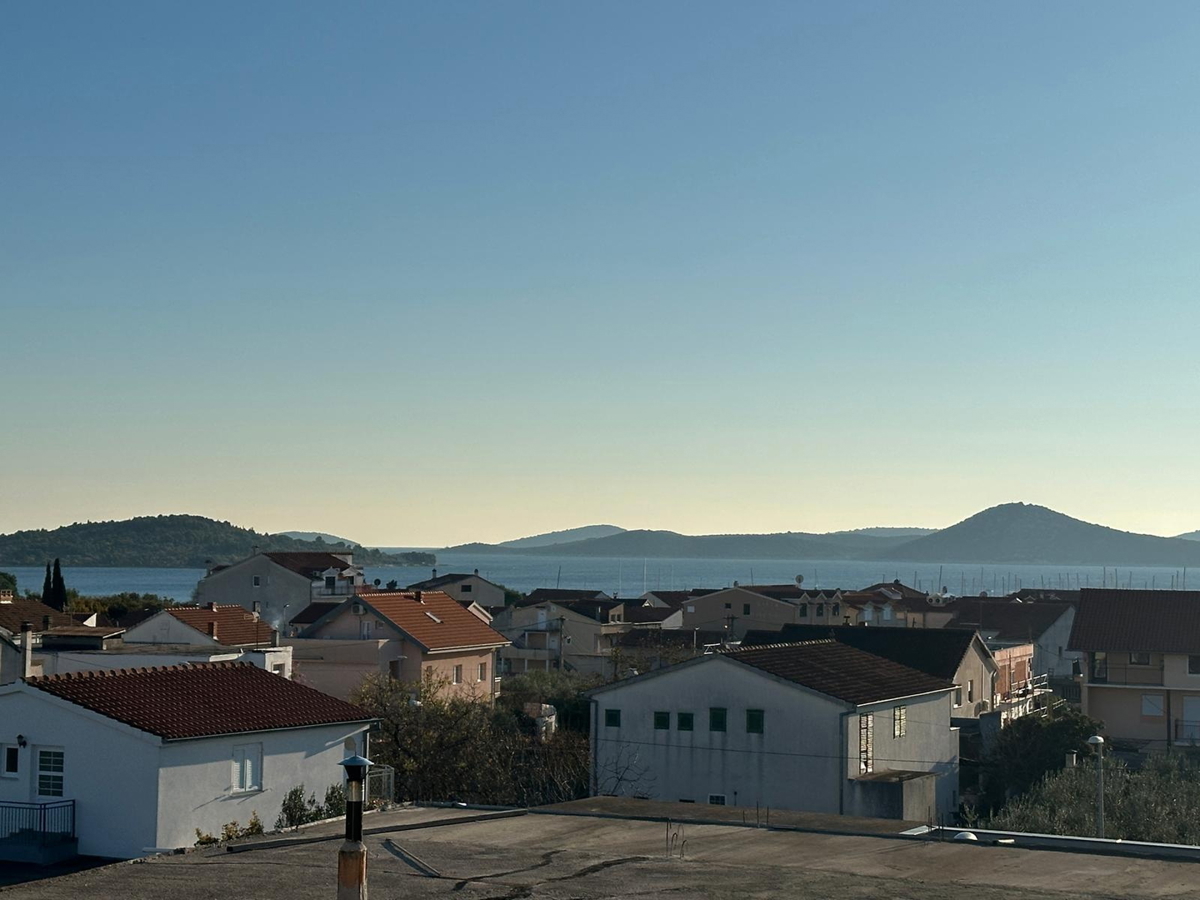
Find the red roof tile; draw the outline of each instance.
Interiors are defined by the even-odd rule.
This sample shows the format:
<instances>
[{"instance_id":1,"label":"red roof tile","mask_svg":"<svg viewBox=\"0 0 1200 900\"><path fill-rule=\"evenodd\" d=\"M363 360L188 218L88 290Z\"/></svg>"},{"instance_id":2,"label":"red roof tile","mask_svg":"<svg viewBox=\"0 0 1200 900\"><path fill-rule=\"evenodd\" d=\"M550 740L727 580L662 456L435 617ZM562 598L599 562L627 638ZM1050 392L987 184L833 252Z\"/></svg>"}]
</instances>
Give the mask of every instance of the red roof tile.
<instances>
[{"instance_id":1,"label":"red roof tile","mask_svg":"<svg viewBox=\"0 0 1200 900\"><path fill-rule=\"evenodd\" d=\"M227 646L266 645L271 643L275 630L240 605L180 606L166 607L166 611L180 621L213 638L218 642Z\"/></svg>"},{"instance_id":2,"label":"red roof tile","mask_svg":"<svg viewBox=\"0 0 1200 900\"><path fill-rule=\"evenodd\" d=\"M28 685L138 729L171 740L333 724L371 721L371 717L355 706L249 664L211 663L183 666L107 671L90 671L30 678Z\"/></svg>"},{"instance_id":3,"label":"red roof tile","mask_svg":"<svg viewBox=\"0 0 1200 900\"><path fill-rule=\"evenodd\" d=\"M444 650L470 647L501 646L510 643L503 635L493 629L447 594L442 592L399 592L374 592L359 599L428 650Z\"/></svg>"},{"instance_id":4,"label":"red roof tile","mask_svg":"<svg viewBox=\"0 0 1200 900\"><path fill-rule=\"evenodd\" d=\"M1200 655L1200 591L1168 591L1083 588L1069 643L1069 649L1078 651L1183 653Z\"/></svg>"}]
</instances>

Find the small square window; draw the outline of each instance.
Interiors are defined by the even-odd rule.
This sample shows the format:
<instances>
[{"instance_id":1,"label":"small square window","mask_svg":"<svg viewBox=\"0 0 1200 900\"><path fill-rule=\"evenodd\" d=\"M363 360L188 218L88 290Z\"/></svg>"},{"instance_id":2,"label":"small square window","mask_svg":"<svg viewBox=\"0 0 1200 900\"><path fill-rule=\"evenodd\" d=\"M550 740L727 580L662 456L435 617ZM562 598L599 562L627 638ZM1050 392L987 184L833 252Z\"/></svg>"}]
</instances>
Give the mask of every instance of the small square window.
<instances>
[{"instance_id":1,"label":"small square window","mask_svg":"<svg viewBox=\"0 0 1200 900\"><path fill-rule=\"evenodd\" d=\"M764 734L764 723L765 715L763 710L759 709L746 709L746 733L759 734Z\"/></svg>"},{"instance_id":2,"label":"small square window","mask_svg":"<svg viewBox=\"0 0 1200 900\"><path fill-rule=\"evenodd\" d=\"M619 728L621 725L621 709L605 709L605 727Z\"/></svg>"},{"instance_id":3,"label":"small square window","mask_svg":"<svg viewBox=\"0 0 1200 900\"><path fill-rule=\"evenodd\" d=\"M656 711L654 714L654 730L669 730L670 726L670 713L665 711Z\"/></svg>"},{"instance_id":4,"label":"small square window","mask_svg":"<svg viewBox=\"0 0 1200 900\"><path fill-rule=\"evenodd\" d=\"M708 796L708 803L711 805L726 805L726 799L724 794L714 794Z\"/></svg>"},{"instance_id":5,"label":"small square window","mask_svg":"<svg viewBox=\"0 0 1200 900\"><path fill-rule=\"evenodd\" d=\"M464 584L460 586L461 593L468 593L472 592L473 585L469 584Z\"/></svg>"},{"instance_id":6,"label":"small square window","mask_svg":"<svg viewBox=\"0 0 1200 900\"><path fill-rule=\"evenodd\" d=\"M1147 666L1151 664L1149 652L1131 652L1129 655L1129 663L1132 665Z\"/></svg>"},{"instance_id":7,"label":"small square window","mask_svg":"<svg viewBox=\"0 0 1200 900\"><path fill-rule=\"evenodd\" d=\"M726 717L727 709L714 707L710 709L710 731L715 732L726 732Z\"/></svg>"},{"instance_id":8,"label":"small square window","mask_svg":"<svg viewBox=\"0 0 1200 900\"><path fill-rule=\"evenodd\" d=\"M728 602L724 604L724 609L729 610L733 609L732 608L732 604Z\"/></svg>"},{"instance_id":9,"label":"small square window","mask_svg":"<svg viewBox=\"0 0 1200 900\"><path fill-rule=\"evenodd\" d=\"M694 714L690 712L681 712L677 714L677 730L682 731L693 731L694 727Z\"/></svg>"},{"instance_id":10,"label":"small square window","mask_svg":"<svg viewBox=\"0 0 1200 900\"><path fill-rule=\"evenodd\" d=\"M1165 714L1164 696L1161 694L1142 694L1141 699L1141 716L1146 717L1159 718Z\"/></svg>"}]
</instances>

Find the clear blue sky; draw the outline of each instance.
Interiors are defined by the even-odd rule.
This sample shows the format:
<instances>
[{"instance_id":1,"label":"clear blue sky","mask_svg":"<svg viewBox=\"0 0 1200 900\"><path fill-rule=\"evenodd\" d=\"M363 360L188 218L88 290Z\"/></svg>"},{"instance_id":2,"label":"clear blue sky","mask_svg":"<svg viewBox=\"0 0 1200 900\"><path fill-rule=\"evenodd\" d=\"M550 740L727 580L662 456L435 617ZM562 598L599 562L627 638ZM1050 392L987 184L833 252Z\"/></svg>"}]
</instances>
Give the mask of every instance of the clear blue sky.
<instances>
[{"instance_id":1,"label":"clear blue sky","mask_svg":"<svg viewBox=\"0 0 1200 900\"><path fill-rule=\"evenodd\" d=\"M819 530L878 524L944 526L993 503L1021 499L1124 528L1167 534L1200 527L1198 372L1200 353L1200 4L1188 3L439 3L7 3L0 18L0 531L174 510L206 514L267 530L322 528L370 543L426 545L508 537L595 521L693 532Z\"/></svg>"}]
</instances>

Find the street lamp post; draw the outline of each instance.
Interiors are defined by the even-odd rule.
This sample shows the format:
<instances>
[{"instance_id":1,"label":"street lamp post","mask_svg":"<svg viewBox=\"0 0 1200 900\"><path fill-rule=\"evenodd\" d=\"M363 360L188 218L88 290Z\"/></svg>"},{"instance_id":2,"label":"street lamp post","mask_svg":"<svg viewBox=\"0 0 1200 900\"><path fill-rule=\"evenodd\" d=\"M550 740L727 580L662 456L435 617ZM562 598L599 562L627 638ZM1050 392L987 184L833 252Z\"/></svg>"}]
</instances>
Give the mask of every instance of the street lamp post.
<instances>
[{"instance_id":1,"label":"street lamp post","mask_svg":"<svg viewBox=\"0 0 1200 900\"><path fill-rule=\"evenodd\" d=\"M1087 743L1095 749L1096 755L1097 785L1096 810L1096 828L1097 836L1102 839L1105 837L1104 806L1104 775L1103 756L1104 738L1098 734L1087 739Z\"/></svg>"},{"instance_id":2,"label":"street lamp post","mask_svg":"<svg viewBox=\"0 0 1200 900\"><path fill-rule=\"evenodd\" d=\"M367 900L367 853L362 841L362 824L365 777L371 761L361 756L356 755L342 760L340 764L345 768L347 781L347 796L345 826L345 841L338 853L338 881L337 900Z\"/></svg>"}]
</instances>

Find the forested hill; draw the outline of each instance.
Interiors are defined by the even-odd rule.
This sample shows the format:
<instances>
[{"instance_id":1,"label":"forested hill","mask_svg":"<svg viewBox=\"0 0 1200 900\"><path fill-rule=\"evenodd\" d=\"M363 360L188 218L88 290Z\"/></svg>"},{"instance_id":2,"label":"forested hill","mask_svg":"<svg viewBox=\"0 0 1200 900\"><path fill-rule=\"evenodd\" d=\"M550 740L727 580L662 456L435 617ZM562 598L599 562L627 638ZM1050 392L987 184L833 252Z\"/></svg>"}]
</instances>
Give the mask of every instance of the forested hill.
<instances>
[{"instance_id":1,"label":"forested hill","mask_svg":"<svg viewBox=\"0 0 1200 900\"><path fill-rule=\"evenodd\" d=\"M310 551L353 552L355 563L365 565L432 565L437 561L433 554L420 552L391 554L347 544L300 540L282 535L272 535L199 516L183 515L164 515L119 521L78 523L51 530L30 530L0 536L0 567L43 565L47 560L59 558L64 565L80 566L204 568L208 561L217 564L230 563L250 555L256 545L260 551Z\"/></svg>"}]
</instances>

